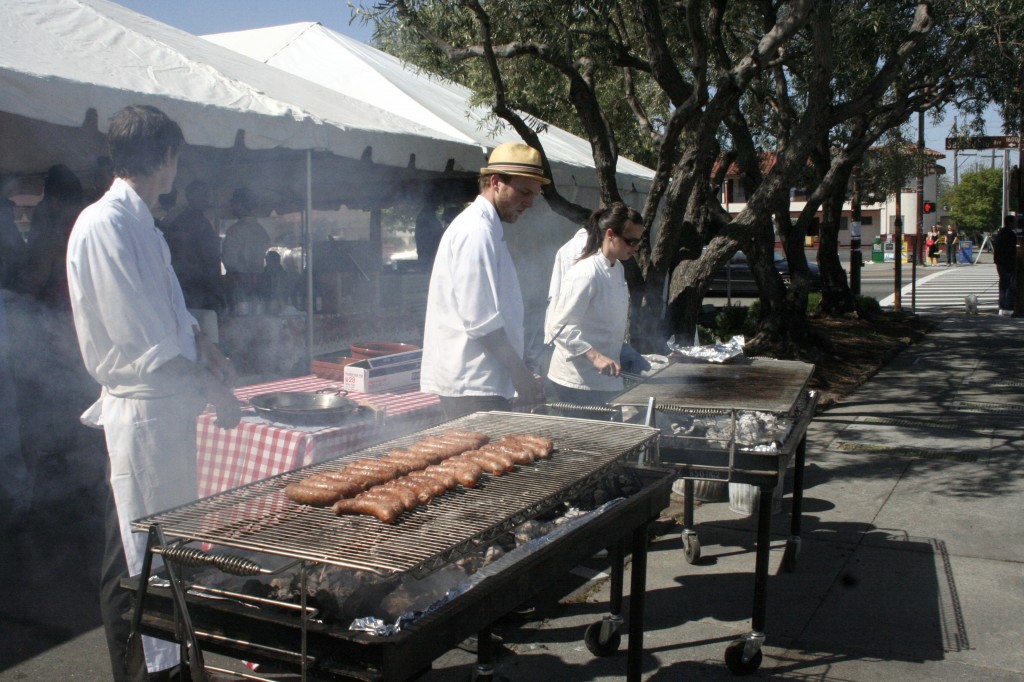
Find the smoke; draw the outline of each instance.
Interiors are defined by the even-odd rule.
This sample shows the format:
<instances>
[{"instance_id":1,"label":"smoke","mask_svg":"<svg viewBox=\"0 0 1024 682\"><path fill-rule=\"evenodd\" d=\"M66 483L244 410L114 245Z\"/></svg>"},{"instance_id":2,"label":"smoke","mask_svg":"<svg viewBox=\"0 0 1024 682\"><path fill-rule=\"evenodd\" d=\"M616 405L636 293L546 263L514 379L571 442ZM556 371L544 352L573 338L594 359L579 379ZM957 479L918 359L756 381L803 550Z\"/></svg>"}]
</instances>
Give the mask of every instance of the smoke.
<instances>
[{"instance_id":1,"label":"smoke","mask_svg":"<svg viewBox=\"0 0 1024 682\"><path fill-rule=\"evenodd\" d=\"M31 492L33 506L64 499L70 494L86 492L98 498L102 496L106 463L102 434L81 424L79 416L99 395L99 387L85 371L79 352L70 313L45 306L29 296L5 291L8 340L8 357L14 395L25 480L23 490ZM5 467L4 475L11 475L11 471Z\"/></svg>"}]
</instances>

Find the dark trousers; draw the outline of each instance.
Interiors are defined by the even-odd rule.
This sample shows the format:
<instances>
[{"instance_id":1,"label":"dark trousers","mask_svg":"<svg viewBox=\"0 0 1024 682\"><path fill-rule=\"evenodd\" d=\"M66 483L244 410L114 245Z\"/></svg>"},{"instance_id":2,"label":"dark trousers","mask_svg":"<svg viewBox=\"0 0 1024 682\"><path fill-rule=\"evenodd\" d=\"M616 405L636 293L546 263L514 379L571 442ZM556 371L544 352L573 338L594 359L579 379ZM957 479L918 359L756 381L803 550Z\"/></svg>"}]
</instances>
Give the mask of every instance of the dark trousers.
<instances>
[{"instance_id":1,"label":"dark trousers","mask_svg":"<svg viewBox=\"0 0 1024 682\"><path fill-rule=\"evenodd\" d=\"M512 411L512 401L499 396L459 396L455 397L439 396L440 402L446 419L450 420L480 411Z\"/></svg>"},{"instance_id":2,"label":"dark trousers","mask_svg":"<svg viewBox=\"0 0 1024 682\"><path fill-rule=\"evenodd\" d=\"M100 603L101 617L104 625L113 673L113 681L118 682L137 682L149 680L144 662L132 671L126 669L127 643L131 628L130 617L133 605L132 594L120 586L121 579L129 576L113 494L110 488L108 474L106 510L105 548L100 579Z\"/></svg>"},{"instance_id":3,"label":"dark trousers","mask_svg":"<svg viewBox=\"0 0 1024 682\"><path fill-rule=\"evenodd\" d=\"M1005 310L1014 310L1015 295L1016 287L1015 273L1004 275L1000 273L999 280L998 308Z\"/></svg>"},{"instance_id":4,"label":"dark trousers","mask_svg":"<svg viewBox=\"0 0 1024 682\"><path fill-rule=\"evenodd\" d=\"M604 391L586 390L569 387L552 382L557 396L560 401L582 405L604 405L620 393L620 391Z\"/></svg>"}]
</instances>

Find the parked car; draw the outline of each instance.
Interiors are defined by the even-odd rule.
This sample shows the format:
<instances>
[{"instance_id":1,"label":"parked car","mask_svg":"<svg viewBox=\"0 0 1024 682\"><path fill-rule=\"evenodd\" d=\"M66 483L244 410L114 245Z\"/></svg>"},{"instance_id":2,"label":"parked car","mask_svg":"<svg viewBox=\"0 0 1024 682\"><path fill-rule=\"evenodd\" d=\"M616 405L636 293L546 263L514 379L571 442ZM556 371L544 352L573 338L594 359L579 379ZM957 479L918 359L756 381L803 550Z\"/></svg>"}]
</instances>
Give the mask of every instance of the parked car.
<instances>
[{"instance_id":1,"label":"parked car","mask_svg":"<svg viewBox=\"0 0 1024 682\"><path fill-rule=\"evenodd\" d=\"M737 251L726 265L719 269L714 276L706 295L721 296L757 296L759 292L745 254L741 251ZM787 286L791 281L788 262L782 254L776 253L774 259L775 268ZM813 262L808 262L810 277L810 291L821 291L821 283L820 272L817 264Z\"/></svg>"}]
</instances>

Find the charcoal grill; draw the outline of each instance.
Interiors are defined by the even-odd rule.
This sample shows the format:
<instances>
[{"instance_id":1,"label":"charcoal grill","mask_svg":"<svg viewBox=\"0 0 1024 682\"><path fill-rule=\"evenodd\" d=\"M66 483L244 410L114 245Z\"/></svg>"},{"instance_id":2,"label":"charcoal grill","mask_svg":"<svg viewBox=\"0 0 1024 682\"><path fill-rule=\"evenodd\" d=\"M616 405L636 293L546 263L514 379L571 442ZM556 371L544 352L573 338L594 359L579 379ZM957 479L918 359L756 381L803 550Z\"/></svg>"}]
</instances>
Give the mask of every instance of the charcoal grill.
<instances>
[{"instance_id":1,"label":"charcoal grill","mask_svg":"<svg viewBox=\"0 0 1024 682\"><path fill-rule=\"evenodd\" d=\"M768 559L772 513L771 502L774 489L784 477L790 460L794 465L791 528L782 563L784 570L794 572L800 545L803 476L806 450L806 432L819 397L807 388L815 367L806 363L759 358L739 358L726 364L680 362L671 364L616 397L610 404L620 410L628 406L646 410L646 423L653 425L657 414L667 417L720 417L731 421L733 435L738 417L746 412L770 413L791 422L788 432L767 447L740 446L733 437L714 448L703 436L662 435L659 448L647 451L650 465L670 465L684 481L685 499L682 539L687 561L696 564L700 557L700 541L693 526L694 480L733 482L756 486L760 492L758 515L752 631L729 645L724 656L731 671L745 675L759 668L766 616Z\"/></svg>"},{"instance_id":2,"label":"charcoal grill","mask_svg":"<svg viewBox=\"0 0 1024 682\"><path fill-rule=\"evenodd\" d=\"M588 630L588 645L605 654L618 647L624 546L630 545L633 557L629 626L628 679L639 680L646 557L647 526L667 504L673 473L656 467L630 467L643 483L639 491L575 529L522 558L391 637L380 637L317 621L305 602L260 609L239 605L236 600L206 599L187 592L175 566L214 566L224 571L253 575L270 570L258 562L221 553L221 548L252 551L268 557L267 565L289 561L306 566L325 564L386 575L426 575L501 536L519 524L578 495L603 476L657 447L658 430L645 426L526 414L494 412L478 413L351 454L240 487L136 521L133 530L150 534L144 573L124 584L137 592L136 629L140 632L183 642L185 655L194 661L201 647L236 657L291 666L310 679L404 680L422 672L432 660L474 633L480 640L476 677L485 679L494 671L490 658L490 624L600 549L608 547L620 561L613 563L613 596L609 616ZM477 488L453 490L426 506L405 513L391 526L363 517L336 517L331 510L295 505L282 494L286 484L359 458L380 456L448 428L482 431L494 439L510 433L531 433L552 438L556 447L553 457L499 476L485 478ZM171 575L166 588L149 584L149 558L162 554ZM208 544L218 551L203 551Z\"/></svg>"}]
</instances>

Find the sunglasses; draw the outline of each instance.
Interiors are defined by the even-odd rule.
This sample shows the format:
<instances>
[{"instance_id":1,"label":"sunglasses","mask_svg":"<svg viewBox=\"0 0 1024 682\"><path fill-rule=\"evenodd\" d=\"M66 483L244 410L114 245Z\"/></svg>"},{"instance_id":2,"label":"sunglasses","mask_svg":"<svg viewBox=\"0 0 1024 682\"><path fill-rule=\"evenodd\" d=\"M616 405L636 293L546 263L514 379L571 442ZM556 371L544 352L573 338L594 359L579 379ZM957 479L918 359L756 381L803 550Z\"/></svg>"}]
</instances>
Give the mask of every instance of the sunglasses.
<instances>
[{"instance_id":1,"label":"sunglasses","mask_svg":"<svg viewBox=\"0 0 1024 682\"><path fill-rule=\"evenodd\" d=\"M629 238L619 237L626 244L631 247L638 245L642 240L642 238Z\"/></svg>"}]
</instances>

